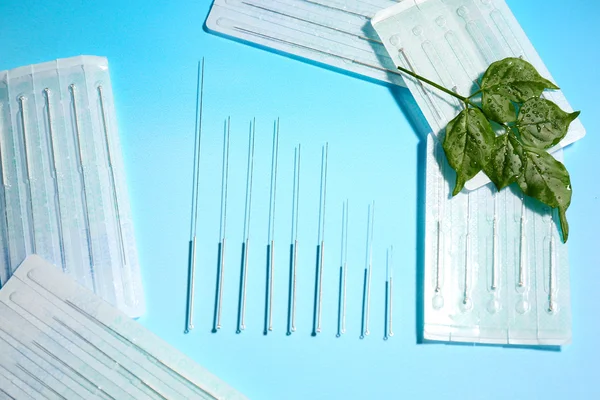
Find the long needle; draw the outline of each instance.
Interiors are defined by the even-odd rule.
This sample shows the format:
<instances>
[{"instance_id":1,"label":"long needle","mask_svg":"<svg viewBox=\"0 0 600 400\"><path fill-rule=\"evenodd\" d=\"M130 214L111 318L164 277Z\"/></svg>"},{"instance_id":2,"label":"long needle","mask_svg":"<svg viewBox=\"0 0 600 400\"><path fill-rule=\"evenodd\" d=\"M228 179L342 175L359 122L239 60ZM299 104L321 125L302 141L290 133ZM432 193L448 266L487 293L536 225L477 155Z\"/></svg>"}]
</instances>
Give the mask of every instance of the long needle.
<instances>
[{"instance_id":1,"label":"long needle","mask_svg":"<svg viewBox=\"0 0 600 400\"><path fill-rule=\"evenodd\" d=\"M375 205L373 201L371 208L370 225L370 235L368 255L368 263L367 286L366 309L365 336L370 334L369 328L370 306L370 292L371 284L372 266L373 244L374 220L375 209Z\"/></svg>"},{"instance_id":2,"label":"long needle","mask_svg":"<svg viewBox=\"0 0 600 400\"><path fill-rule=\"evenodd\" d=\"M342 221L340 262L340 282L338 308L338 329L336 337L339 337L345 333L345 319L346 297L346 278L347 256L347 238L348 206L348 199L343 203L342 212Z\"/></svg>"},{"instance_id":3,"label":"long needle","mask_svg":"<svg viewBox=\"0 0 600 400\"><path fill-rule=\"evenodd\" d=\"M328 165L328 143L326 143L325 148L325 166L324 177L323 192L322 215L321 235L320 254L319 282L319 293L318 310L317 327L316 331L321 332L322 299L322 284L323 280L324 260L324 250L325 228L326 206L327 185Z\"/></svg>"},{"instance_id":4,"label":"long needle","mask_svg":"<svg viewBox=\"0 0 600 400\"><path fill-rule=\"evenodd\" d=\"M64 234L62 220L61 198L59 190L58 180L57 165L56 161L57 157L56 152L54 135L55 135L52 122L52 116L50 102L50 89L45 87L44 91L46 104L46 110L48 126L48 140L50 147L50 155L52 166L52 174L55 196L55 203L59 242L59 246L61 257L61 262L63 271L67 271L66 257L64 243Z\"/></svg>"},{"instance_id":5,"label":"long needle","mask_svg":"<svg viewBox=\"0 0 600 400\"><path fill-rule=\"evenodd\" d=\"M5 263L9 276L12 272L11 270L10 239L8 217L8 212L6 190L8 186L6 180L6 176L5 172L4 161L3 146L1 142L3 136L1 131L0 133L0 172L2 188L2 198L4 207L3 208L3 221L6 234L6 239L5 248L6 254ZM0 282L0 287L6 283L0 281ZM3 110L0 106L0 112ZM0 122L0 128L2 125ZM0 116L2 116L1 112Z\"/></svg>"},{"instance_id":6,"label":"long needle","mask_svg":"<svg viewBox=\"0 0 600 400\"><path fill-rule=\"evenodd\" d=\"M386 308L387 312L386 319L386 330L384 334L384 340L386 340L390 337L394 336L393 329L393 246L391 246L387 252L386 269L387 280L386 285Z\"/></svg>"},{"instance_id":7,"label":"long needle","mask_svg":"<svg viewBox=\"0 0 600 400\"><path fill-rule=\"evenodd\" d=\"M370 21L371 17L366 15L355 12L342 8L336 7L329 5L310 0L304 0L305 2L319 6L325 8L332 10L338 11L351 15L360 17L365 19Z\"/></svg>"},{"instance_id":8,"label":"long needle","mask_svg":"<svg viewBox=\"0 0 600 400\"><path fill-rule=\"evenodd\" d=\"M300 48L318 53L324 55L329 56L355 64L390 74L402 77L403 75L400 71L371 64L355 59L327 51L322 50L312 47L292 42L254 31L240 27L234 26L233 28L241 32L247 33L255 36Z\"/></svg>"},{"instance_id":9,"label":"long needle","mask_svg":"<svg viewBox=\"0 0 600 400\"><path fill-rule=\"evenodd\" d=\"M554 296L555 286L555 240L552 227L552 219L550 219L550 234L551 236L549 246L549 269L548 284L549 282L548 291L548 307L547 311L552 314L555 310Z\"/></svg>"},{"instance_id":10,"label":"long needle","mask_svg":"<svg viewBox=\"0 0 600 400\"><path fill-rule=\"evenodd\" d=\"M383 43L379 40L370 38L366 36L360 35L337 28L326 25L313 21L279 11L271 9L258 5L242 1L242 4L278 15L290 18L324 28L337 32L358 38L363 40L382 45Z\"/></svg>"},{"instance_id":11,"label":"long needle","mask_svg":"<svg viewBox=\"0 0 600 400\"><path fill-rule=\"evenodd\" d=\"M465 255L464 278L464 282L463 305L468 306L470 300L469 295L469 289L470 291L469 282L470 260L470 222L470 192L467 196L467 231L465 239Z\"/></svg>"},{"instance_id":12,"label":"long needle","mask_svg":"<svg viewBox=\"0 0 600 400\"><path fill-rule=\"evenodd\" d=\"M520 251L519 258L518 281L518 287L520 288L524 287L525 283L525 274L526 252L527 247L526 240L526 231L525 233L526 216L525 199L521 197L521 206L520 229Z\"/></svg>"},{"instance_id":13,"label":"long needle","mask_svg":"<svg viewBox=\"0 0 600 400\"><path fill-rule=\"evenodd\" d=\"M315 280L315 293L314 304L313 327L312 336L316 336L321 330L322 287L322 279L324 263L324 247L325 225L325 215L327 176L328 152L328 142L322 148L320 192L318 236L317 247L317 264Z\"/></svg>"},{"instance_id":14,"label":"long needle","mask_svg":"<svg viewBox=\"0 0 600 400\"><path fill-rule=\"evenodd\" d=\"M242 245L242 252L240 292L238 306L238 323L236 333L241 333L245 328L246 287L248 264L249 242L249 238L251 214L252 190L253 180L254 158L255 138L255 132L256 122L253 118L249 135L248 150L248 158L246 182L246 192L244 218L244 241Z\"/></svg>"},{"instance_id":15,"label":"long needle","mask_svg":"<svg viewBox=\"0 0 600 400\"><path fill-rule=\"evenodd\" d=\"M275 225L275 219L277 180L279 141L279 117L275 123L275 128L273 138L270 191L268 235L268 258L267 262L268 266L267 273L266 296L266 311L265 325L263 333L264 335L273 330L272 319L273 293L273 289L274 279L273 279L275 255L274 249Z\"/></svg>"},{"instance_id":16,"label":"long needle","mask_svg":"<svg viewBox=\"0 0 600 400\"><path fill-rule=\"evenodd\" d=\"M374 211L375 205L374 202L368 206L367 233L366 260L365 261L364 280L362 314L361 330L360 339L362 339L370 334L369 327L370 301L370 283L371 279L372 257L373 228L374 224Z\"/></svg>"},{"instance_id":17,"label":"long needle","mask_svg":"<svg viewBox=\"0 0 600 400\"><path fill-rule=\"evenodd\" d=\"M227 213L228 187L229 159L230 133L230 117L228 117L224 134L222 168L221 212L221 216L219 252L219 262L217 274L217 292L215 296L217 300L216 309L216 316L215 323L213 327L213 333L221 328L222 303L224 276L226 237Z\"/></svg>"},{"instance_id":18,"label":"long needle","mask_svg":"<svg viewBox=\"0 0 600 400\"><path fill-rule=\"evenodd\" d=\"M196 264L196 244L198 204L200 161L201 138L202 128L203 89L204 87L204 58L198 64L197 94L196 97L196 123L195 130L194 163L192 197L190 237L188 255L188 271L187 294L186 319L185 333L189 333L193 329L194 299L195 274Z\"/></svg>"},{"instance_id":19,"label":"long needle","mask_svg":"<svg viewBox=\"0 0 600 400\"><path fill-rule=\"evenodd\" d=\"M29 223L30 223L29 227L31 242L31 252L35 254L36 252L36 246L35 223L33 208L33 201L31 183L31 169L29 163L29 158L27 142L27 135L25 111L25 96L21 96L17 99L19 100L21 123L23 138L24 160L26 175L26 187L28 199L27 200L27 208Z\"/></svg>"},{"instance_id":20,"label":"long needle","mask_svg":"<svg viewBox=\"0 0 600 400\"><path fill-rule=\"evenodd\" d=\"M291 335L296 330L295 323L297 268L298 238L299 207L300 183L301 145L299 143L294 153L294 175L293 182L292 205L292 220L290 254L290 263L291 269L290 273L289 294L289 300L288 309L289 315L288 320L287 335Z\"/></svg>"},{"instance_id":21,"label":"long needle","mask_svg":"<svg viewBox=\"0 0 600 400\"><path fill-rule=\"evenodd\" d=\"M109 170L109 175L112 192L112 200L118 237L119 247L122 262L124 266L127 266L127 256L125 251L124 240L120 217L120 212L116 184L111 147L109 137L107 118L104 102L104 97L103 88L100 84L97 88L101 111L104 135L104 141Z\"/></svg>"},{"instance_id":22,"label":"long needle","mask_svg":"<svg viewBox=\"0 0 600 400\"><path fill-rule=\"evenodd\" d=\"M491 290L494 291L498 288L498 270L499 266L498 263L498 223L497 200L497 191L493 196L494 211L493 220L492 247L493 245L492 252L492 273Z\"/></svg>"},{"instance_id":23,"label":"long needle","mask_svg":"<svg viewBox=\"0 0 600 400\"><path fill-rule=\"evenodd\" d=\"M108 333L122 342L127 345L132 346L149 360L159 366L166 371L173 374L179 380L193 387L204 394L209 396L213 399L217 399L217 397L206 389L201 387L162 361L139 345L133 340L128 338L84 310L74 303L69 300L65 300L60 298L51 292L56 297L92 322L94 323L103 329Z\"/></svg>"},{"instance_id":24,"label":"long needle","mask_svg":"<svg viewBox=\"0 0 600 400\"><path fill-rule=\"evenodd\" d=\"M76 143L77 151L77 157L78 171L81 177L82 195L82 201L84 221L86 230L86 234L91 276L94 291L97 291L95 276L95 260L92 243L91 234L91 227L89 213L87 189L85 171L83 167L83 152L81 144L81 136L78 113L76 95L76 87L74 83L69 86L71 95L73 113L75 130L75 134L74 138Z\"/></svg>"}]
</instances>

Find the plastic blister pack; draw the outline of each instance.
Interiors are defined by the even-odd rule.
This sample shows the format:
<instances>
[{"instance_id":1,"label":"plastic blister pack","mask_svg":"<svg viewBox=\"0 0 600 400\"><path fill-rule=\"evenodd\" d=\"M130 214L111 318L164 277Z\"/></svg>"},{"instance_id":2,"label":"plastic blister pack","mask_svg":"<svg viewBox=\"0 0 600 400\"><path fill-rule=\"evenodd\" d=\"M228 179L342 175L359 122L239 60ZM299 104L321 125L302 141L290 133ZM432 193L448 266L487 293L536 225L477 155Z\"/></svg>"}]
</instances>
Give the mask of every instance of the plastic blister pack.
<instances>
[{"instance_id":1,"label":"plastic blister pack","mask_svg":"<svg viewBox=\"0 0 600 400\"><path fill-rule=\"evenodd\" d=\"M402 76L395 68L394 64L370 24L371 17L378 11L396 2L392 0L350 1L324 0L216 0L213 4L205 25L212 31L318 62L381 81L401 86L405 86Z\"/></svg>"},{"instance_id":2,"label":"plastic blister pack","mask_svg":"<svg viewBox=\"0 0 600 400\"><path fill-rule=\"evenodd\" d=\"M1 214L2 248L4 252L0 261L0 283L4 284L27 255L37 254L49 260L80 283L133 317L142 315L145 308L132 221L125 181L107 59L100 57L82 56L0 72L0 148L2 179Z\"/></svg>"},{"instance_id":3,"label":"plastic blister pack","mask_svg":"<svg viewBox=\"0 0 600 400\"><path fill-rule=\"evenodd\" d=\"M571 341L569 271L567 246L562 243L556 222L558 217L546 206L532 199L524 198L509 189L498 192L489 186L450 197L450 189L454 179L439 141L430 134L427 140L426 223L424 293L424 338L433 340L493 343L562 345Z\"/></svg>"},{"instance_id":4,"label":"plastic blister pack","mask_svg":"<svg viewBox=\"0 0 600 400\"><path fill-rule=\"evenodd\" d=\"M531 63L543 77L553 81L551 75L506 4L504 0L406 0L377 13L371 22L395 64L411 70L463 95L467 95L478 89L476 81L492 62L508 57L521 57ZM456 99L405 75L405 81L436 136L460 110L460 105ZM577 118L571 123L567 135L554 149L550 149L551 153L580 139L585 135L585 129ZM543 96L568 112L574 111L561 91L546 91ZM484 174L480 173L465 185L469 189L474 189L490 182Z\"/></svg>"},{"instance_id":5,"label":"plastic blister pack","mask_svg":"<svg viewBox=\"0 0 600 400\"><path fill-rule=\"evenodd\" d=\"M83 398L120 399L220 399L243 400L244 396L136 323L124 314L76 283L38 256L29 256L0 292L0 393L13 398L45 398L74 399Z\"/></svg>"},{"instance_id":6,"label":"plastic blister pack","mask_svg":"<svg viewBox=\"0 0 600 400\"><path fill-rule=\"evenodd\" d=\"M451 197L455 176L436 137L460 110L460 104L452 98L407 76L405 81L434 132L428 138L427 149L426 216L424 309L424 339L492 343L561 345L569 342L571 337L571 321L568 252L557 228L557 218L552 210L538 202L507 189L497 192L482 172L466 184L467 189L456 196ZM407 0L378 13L371 21L395 63L465 95L475 91L477 80L491 62L510 56L522 57L533 64L543 76L551 79L546 68L503 0ZM571 126L567 135L552 153L556 159L562 157L562 148L584 136L586 131L577 119ZM572 109L560 90L542 94L568 112Z\"/></svg>"}]
</instances>

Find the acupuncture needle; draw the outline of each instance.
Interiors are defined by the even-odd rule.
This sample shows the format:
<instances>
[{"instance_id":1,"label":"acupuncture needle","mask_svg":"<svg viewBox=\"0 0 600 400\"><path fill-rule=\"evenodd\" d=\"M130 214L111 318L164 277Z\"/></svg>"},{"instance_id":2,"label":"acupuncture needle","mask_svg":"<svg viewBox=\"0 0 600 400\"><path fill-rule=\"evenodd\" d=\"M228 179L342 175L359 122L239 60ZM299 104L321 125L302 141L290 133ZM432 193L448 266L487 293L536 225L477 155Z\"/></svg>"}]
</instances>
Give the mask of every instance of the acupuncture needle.
<instances>
[{"instance_id":1,"label":"acupuncture needle","mask_svg":"<svg viewBox=\"0 0 600 400\"><path fill-rule=\"evenodd\" d=\"M0 339L10 346L24 358L34 365L42 370L52 378L57 379L44 368L36 362L22 350L27 349L41 359L46 363L51 364L47 361L34 352L20 340L0 326L0 330L7 336L19 344L23 348L19 348L5 338L0 336ZM50 390L54 392L54 389L40 379L36 377L28 370L22 365L16 362L16 366L26 373L35 380ZM19 378L22 381L33 389L39 392L39 391L28 383ZM79 384L76 380L75 382Z\"/></svg>"},{"instance_id":2,"label":"acupuncture needle","mask_svg":"<svg viewBox=\"0 0 600 400\"><path fill-rule=\"evenodd\" d=\"M294 169L293 180L292 203L292 224L291 233L290 256L290 266L291 268L290 275L288 303L288 324L286 334L289 336L296 330L295 323L296 293L297 272L298 234L299 210L300 182L301 146L299 143L294 152Z\"/></svg>"},{"instance_id":3,"label":"acupuncture needle","mask_svg":"<svg viewBox=\"0 0 600 400\"><path fill-rule=\"evenodd\" d=\"M188 271L187 294L186 319L186 324L184 333L189 333L194 327L193 323L195 282L196 256L197 224L200 163L203 99L204 77L204 57L198 64L198 71L196 101L196 114L195 133L194 156L194 164L192 190L191 222L189 248L188 253Z\"/></svg>"},{"instance_id":4,"label":"acupuncture needle","mask_svg":"<svg viewBox=\"0 0 600 400\"><path fill-rule=\"evenodd\" d=\"M45 88L44 90L46 106L46 112L48 127L48 140L50 147L50 155L51 160L52 174L55 196L55 204L58 232L59 248L60 250L62 267L63 271L67 271L66 256L64 242L64 233L62 221L61 196L60 195L58 181L57 164L56 162L57 158L54 135L55 135L52 122L52 115L50 103L50 97L51 93L49 88Z\"/></svg>"},{"instance_id":5,"label":"acupuncture needle","mask_svg":"<svg viewBox=\"0 0 600 400\"><path fill-rule=\"evenodd\" d=\"M29 224L30 222L29 228L31 240L31 253L36 254L36 245L35 222L33 208L33 201L31 183L32 180L31 175L31 168L29 164L29 158L27 142L27 135L25 111L25 96L19 96L20 119L23 137L22 136L23 142L24 161L26 176L26 187L28 200L27 201L27 209Z\"/></svg>"},{"instance_id":6,"label":"acupuncture needle","mask_svg":"<svg viewBox=\"0 0 600 400\"><path fill-rule=\"evenodd\" d=\"M0 377L2 377L10 382L27 396L28 399L35 400L30 394L29 390L37 392L28 382L26 382L14 374L14 371L10 371L4 366L0 365ZM21 400L23 399L18 399L11 397L11 399L16 400ZM15 383L14 377L19 381ZM28 389L24 389L24 385Z\"/></svg>"},{"instance_id":7,"label":"acupuncture needle","mask_svg":"<svg viewBox=\"0 0 600 400\"><path fill-rule=\"evenodd\" d=\"M59 358L34 340L32 340L32 344L42 350L42 351L74 373L85 380L97 390L99 390L111 399L116 400L115 398L106 392L98 385L94 383L80 373L75 369ZM4 333L23 347L27 349L59 371L63 375L68 376L61 370L35 352L18 338L13 335L2 328L0 328ZM37 317L30 311L15 303L26 312L63 337L70 342L74 344L74 343L52 327ZM63 345L46 333L49 338L59 346L83 363L83 360L69 349ZM2 339L6 342L18 352L34 364L43 369L40 365L34 362L31 358L27 356L18 348L4 339ZM90 393L96 394L76 380L69 376L74 381ZM92 367L87 367L99 375L101 373ZM37 328L38 327L29 322L33 326ZM90 356L92 355L86 352Z\"/></svg>"},{"instance_id":8,"label":"acupuncture needle","mask_svg":"<svg viewBox=\"0 0 600 400\"><path fill-rule=\"evenodd\" d=\"M107 333L118 340L125 345L129 347L133 346L133 348L139 352L151 362L156 365L179 381L191 387L193 391L198 391L214 400L218 400L218 398L208 390L203 388L146 350L135 342L135 339L131 340L86 311L70 300L61 298L55 293L49 290L32 276L30 276L31 280L41 289L66 305L99 327ZM94 333L99 336L97 332ZM1 325L0 330L2 330Z\"/></svg>"},{"instance_id":9,"label":"acupuncture needle","mask_svg":"<svg viewBox=\"0 0 600 400\"><path fill-rule=\"evenodd\" d=\"M109 365L94 356L79 345L72 339L59 330L54 326L47 322L45 318L38 315L44 315L50 318L46 308L33 304L24 304L19 299L24 297L28 302L29 296L16 293L12 293L9 297L14 305L35 319L39 321L52 331L59 335L66 340L109 368L113 369L117 367L126 372L126 374L121 374L131 381L131 377L138 381L144 386L160 397L164 399L165 397L149 384L130 370L116 360L66 323L56 316L52 316L52 319L89 346L94 348L98 352L108 359L114 365ZM122 352L112 345L111 347L123 354ZM13 337L8 332L4 331L8 336ZM12 338L24 346L18 339ZM174 390L171 386L163 382L167 386ZM88 328L82 325L91 332L93 332ZM6 302L2 301L2 303L8 305ZM74 354L75 358L80 358ZM65 346L59 343L63 348ZM150 372L146 370L150 374L155 375ZM59 342L53 339L57 343Z\"/></svg>"},{"instance_id":10,"label":"acupuncture needle","mask_svg":"<svg viewBox=\"0 0 600 400\"><path fill-rule=\"evenodd\" d=\"M319 283L319 300L318 305L317 332L321 332L322 297L322 285L323 281L324 259L324 249L325 229L326 207L327 184L328 168L328 143L326 143L325 148L325 169L324 173L322 217L321 233L320 256Z\"/></svg>"},{"instance_id":11,"label":"acupuncture needle","mask_svg":"<svg viewBox=\"0 0 600 400\"><path fill-rule=\"evenodd\" d=\"M242 244L241 276L239 300L238 305L238 317L236 333L241 333L245 328L246 289L248 264L249 242L250 223L251 217L252 191L254 162L255 133L256 121L254 118L250 125L248 148L248 153L245 202L244 217L244 241Z\"/></svg>"},{"instance_id":12,"label":"acupuncture needle","mask_svg":"<svg viewBox=\"0 0 600 400\"><path fill-rule=\"evenodd\" d=\"M235 26L233 28L241 32L247 33L255 36L289 45L311 51L328 56L330 56L355 64L387 73L395 75L402 77L403 75L400 71L394 70L371 64L360 61L356 59L349 58L338 54L332 53L304 45L292 42L247 29Z\"/></svg>"},{"instance_id":13,"label":"acupuncture needle","mask_svg":"<svg viewBox=\"0 0 600 400\"><path fill-rule=\"evenodd\" d=\"M267 335L269 331L272 331L273 276L275 256L274 249L275 225L275 215L278 165L279 137L279 117L275 123L274 128L271 157L270 190L268 220L267 267L267 271L265 295L265 318L263 334Z\"/></svg>"},{"instance_id":14,"label":"acupuncture needle","mask_svg":"<svg viewBox=\"0 0 600 400\"><path fill-rule=\"evenodd\" d=\"M53 315L53 319L63 327L77 337L77 338L91 347L110 361L116 367L125 372L128 378L132 377L161 398L166 400L167 398L153 387L149 383L142 379L105 352L63 321L57 317ZM60 335L64 337L72 343L73 342L57 331ZM80 346L77 347L81 348Z\"/></svg>"},{"instance_id":15,"label":"acupuncture needle","mask_svg":"<svg viewBox=\"0 0 600 400\"><path fill-rule=\"evenodd\" d=\"M315 278L315 298L312 336L315 336L321 332L322 294L322 280L324 264L324 249L325 227L326 201L327 176L328 160L328 143L322 147L320 194L319 217L317 249L317 264L318 266Z\"/></svg>"},{"instance_id":16,"label":"acupuncture needle","mask_svg":"<svg viewBox=\"0 0 600 400\"><path fill-rule=\"evenodd\" d=\"M226 235L227 213L228 187L229 163L230 131L230 116L226 121L226 128L224 132L223 145L222 172L221 201L220 234L219 253L218 257L219 261L217 273L217 292L215 297L217 302L215 307L216 311L216 316L212 332L214 333L221 328L222 299L223 291L225 257Z\"/></svg>"},{"instance_id":17,"label":"acupuncture needle","mask_svg":"<svg viewBox=\"0 0 600 400\"><path fill-rule=\"evenodd\" d=\"M280 11L275 10L262 6L242 1L241 3L251 7L255 8L275 14L311 24L317 26L331 30L337 32L351 36L355 37L362 40L381 45L383 45L382 41L365 36L360 35L337 28L326 25L313 21L296 16Z\"/></svg>"},{"instance_id":18,"label":"acupuncture needle","mask_svg":"<svg viewBox=\"0 0 600 400\"><path fill-rule=\"evenodd\" d=\"M492 251L492 269L491 290L494 291L497 289L498 285L498 224L498 220L497 199L498 193L496 190L492 196L493 198L494 215L493 216Z\"/></svg>"},{"instance_id":19,"label":"acupuncture needle","mask_svg":"<svg viewBox=\"0 0 600 400\"><path fill-rule=\"evenodd\" d=\"M371 19L371 17L366 15L355 12L341 8L340 8L325 4L309 0L303 0L307 3L319 6L325 8L329 9L346 13L351 15L356 16L369 20Z\"/></svg>"},{"instance_id":20,"label":"acupuncture needle","mask_svg":"<svg viewBox=\"0 0 600 400\"><path fill-rule=\"evenodd\" d=\"M386 317L388 322L387 327L386 336L383 338L386 340L390 337L394 337L393 328L393 250L393 246L390 247L387 253L387 264L386 262L387 270L387 282L388 294L386 297L388 314Z\"/></svg>"},{"instance_id":21,"label":"acupuncture needle","mask_svg":"<svg viewBox=\"0 0 600 400\"><path fill-rule=\"evenodd\" d=\"M161 393L145 380L141 378L119 362L103 350L97 346L73 328L56 316L52 316L54 320L78 338L101 354L117 367L126 372L127 375L132 377L137 380L143 385L151 390L161 397L165 397ZM137 365L156 379L159 380L155 375L155 374L149 371L142 365ZM166 382L162 381L163 384L179 394L183 395ZM75 344L74 342L52 327L51 328L66 339ZM118 349L113 345L106 343L112 347L118 352L127 357L123 352ZM91 332L93 331L83 325L81 325ZM100 361L98 358L94 357L96 360Z\"/></svg>"},{"instance_id":22,"label":"acupuncture needle","mask_svg":"<svg viewBox=\"0 0 600 400\"><path fill-rule=\"evenodd\" d=\"M85 381L90 385L94 387L94 389L99 391L105 396L112 400L116 400L115 398L101 388L100 386L89 379L84 375L69 365L64 361L56 355L41 345L41 344L34 340L32 343L35 346L59 364L66 368L77 376ZM59 369L54 365L50 364L55 368L64 374L64 372ZM92 394L97 394L93 392L81 385Z\"/></svg>"},{"instance_id":23,"label":"acupuncture needle","mask_svg":"<svg viewBox=\"0 0 600 400\"><path fill-rule=\"evenodd\" d=\"M16 363L16 367L18 368L26 374L31 378L43 386L50 391L56 396L61 399L68 400L68 399L60 394L54 389L32 373L19 363ZM37 392L43 395L40 391L34 388Z\"/></svg>"},{"instance_id":24,"label":"acupuncture needle","mask_svg":"<svg viewBox=\"0 0 600 400\"><path fill-rule=\"evenodd\" d=\"M76 87L74 83L69 86L72 103L72 107L75 131L74 139L76 143L77 153L77 161L78 171L81 178L83 214L87 240L87 245L90 264L90 270L93 288L96 293L97 291L95 273L95 262L91 236L91 226L90 222L86 182L85 171L83 167L83 153L81 145L81 137L77 105L76 96Z\"/></svg>"},{"instance_id":25,"label":"acupuncture needle","mask_svg":"<svg viewBox=\"0 0 600 400\"><path fill-rule=\"evenodd\" d=\"M3 337L0 337L0 339L6 343L22 356L31 363L42 370L47 374L52 377L56 379L53 375L50 374L30 357L24 353L22 349L18 348ZM30 349L12 335L0 327L0 329L2 332L25 348L31 351ZM16 367L18 367L32 377L27 369L23 366L17 363ZM33 386L19 378L20 380L28 386L37 391ZM53 389L48 385L42 382L42 386L43 385L53 391ZM39 380L34 378L37 382L41 382ZM38 357L40 356L33 352L33 353ZM48 361L44 360L46 363Z\"/></svg>"},{"instance_id":26,"label":"acupuncture needle","mask_svg":"<svg viewBox=\"0 0 600 400\"><path fill-rule=\"evenodd\" d=\"M365 266L364 277L363 306L362 304L363 316L361 326L361 332L360 339L363 339L370 334L369 328L370 300L371 269L372 267L372 250L375 204L373 201L368 207L367 230L367 242Z\"/></svg>"},{"instance_id":27,"label":"acupuncture needle","mask_svg":"<svg viewBox=\"0 0 600 400\"><path fill-rule=\"evenodd\" d=\"M16 400L15 398L1 388L0 389L0 394L4 395L4 396L10 400ZM31 398L30 395L29 397Z\"/></svg>"},{"instance_id":28,"label":"acupuncture needle","mask_svg":"<svg viewBox=\"0 0 600 400\"><path fill-rule=\"evenodd\" d=\"M340 258L340 283L338 309L338 328L336 337L340 337L345 331L346 296L347 254L347 243L348 221L348 215L349 211L348 206L348 201L347 199L343 202L342 213L342 219L341 242L340 249L341 247Z\"/></svg>"},{"instance_id":29,"label":"acupuncture needle","mask_svg":"<svg viewBox=\"0 0 600 400\"><path fill-rule=\"evenodd\" d=\"M103 88L100 84L97 88L102 118L102 122L104 135L104 141L108 165L110 182L112 190L112 200L118 237L119 249L123 266L127 268L128 263L125 248L121 222L115 175L114 171L112 155L107 122L107 117L104 102L104 97Z\"/></svg>"},{"instance_id":30,"label":"acupuncture needle","mask_svg":"<svg viewBox=\"0 0 600 400\"><path fill-rule=\"evenodd\" d=\"M518 287L520 288L524 287L525 283L525 273L526 251L526 234L525 230L526 216L525 199L521 196L521 206L520 229L520 247L519 245L520 252L519 257L518 280Z\"/></svg>"},{"instance_id":31,"label":"acupuncture needle","mask_svg":"<svg viewBox=\"0 0 600 400\"><path fill-rule=\"evenodd\" d=\"M465 236L465 256L464 260L465 264L464 269L464 285L463 302L462 300L463 306L468 307L470 302L469 293L469 279L468 279L470 263L470 254L469 256L470 248L470 225L471 221L470 212L470 193L467 193L467 214L466 218L467 222L467 232Z\"/></svg>"},{"instance_id":32,"label":"acupuncture needle","mask_svg":"<svg viewBox=\"0 0 600 400\"><path fill-rule=\"evenodd\" d=\"M550 236L551 234L549 245L549 260L548 291L548 307L547 311L550 313L554 313L555 309L554 297L555 275L555 240L553 232L552 225L553 219L551 218L549 223L550 227Z\"/></svg>"},{"instance_id":33,"label":"acupuncture needle","mask_svg":"<svg viewBox=\"0 0 600 400\"><path fill-rule=\"evenodd\" d=\"M3 210L3 221L6 234L6 242L5 246L6 256L6 266L9 276L12 272L10 267L11 263L10 246L11 241L10 238L8 218L8 208L6 192L7 185L4 164L4 159L2 139L1 139L4 135L0 132L0 172L2 187L2 196L4 205ZM2 110L2 105L0 105L0 118L3 115ZM0 286L4 284L4 282L0 282ZM0 129L3 126L0 122Z\"/></svg>"},{"instance_id":34,"label":"acupuncture needle","mask_svg":"<svg viewBox=\"0 0 600 400\"><path fill-rule=\"evenodd\" d=\"M128 338L115 330L81 308L74 303L67 299L62 299L51 292L50 293L82 315L100 327L108 333L125 344L133 346L136 350L143 354L148 360L154 363L170 373L172 373L180 380L200 391L205 395L209 396L214 400L219 400L216 396L207 390L201 387L150 353L142 347L138 345L135 341Z\"/></svg>"}]
</instances>

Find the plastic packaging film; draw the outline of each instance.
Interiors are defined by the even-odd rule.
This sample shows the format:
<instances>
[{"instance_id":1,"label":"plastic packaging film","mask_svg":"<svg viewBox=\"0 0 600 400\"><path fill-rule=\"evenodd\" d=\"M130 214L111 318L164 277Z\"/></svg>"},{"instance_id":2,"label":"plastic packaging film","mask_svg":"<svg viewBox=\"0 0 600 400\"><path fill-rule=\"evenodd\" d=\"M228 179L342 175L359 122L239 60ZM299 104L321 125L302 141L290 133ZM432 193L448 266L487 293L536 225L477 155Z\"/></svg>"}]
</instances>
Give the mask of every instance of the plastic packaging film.
<instances>
[{"instance_id":1,"label":"plastic packaging film","mask_svg":"<svg viewBox=\"0 0 600 400\"><path fill-rule=\"evenodd\" d=\"M370 24L370 19L378 11L397 2L393 0L221 0L215 0L206 21L207 28L214 32L324 64L380 81L401 86L406 85Z\"/></svg>"},{"instance_id":2,"label":"plastic packaging film","mask_svg":"<svg viewBox=\"0 0 600 400\"><path fill-rule=\"evenodd\" d=\"M8 398L52 398L67 399L90 398L113 399L217 399L244 400L244 396L229 386L88 290L82 287L38 256L29 256L0 292L0 386Z\"/></svg>"},{"instance_id":3,"label":"plastic packaging film","mask_svg":"<svg viewBox=\"0 0 600 400\"><path fill-rule=\"evenodd\" d=\"M424 338L433 340L479 342L483 343L561 345L571 341L571 322L568 252L558 230L558 216L547 207L508 188L498 192L480 176L473 179L462 193L452 197L451 190L455 177L436 136L459 111L459 104L409 77L405 81L435 133L427 138L426 223L424 293ZM503 0L437 0L407 1L376 14L373 20L374 26L395 62L464 95L471 91L478 77L490 63L508 56L520 56L531 62L544 77L551 77ZM561 148L583 137L585 132L580 122L576 120L553 154L558 159L562 156ZM560 91L543 93L565 110L572 110Z\"/></svg>"},{"instance_id":4,"label":"plastic packaging film","mask_svg":"<svg viewBox=\"0 0 600 400\"><path fill-rule=\"evenodd\" d=\"M556 222L559 218L548 207L508 189L498 192L489 185L474 191L463 192L452 198L450 193L454 178L439 141L431 134L427 140L426 222L424 269L424 338L432 340L492 343L562 345L571 341L571 320L568 253L566 245L562 243Z\"/></svg>"},{"instance_id":5,"label":"plastic packaging film","mask_svg":"<svg viewBox=\"0 0 600 400\"><path fill-rule=\"evenodd\" d=\"M101 57L81 56L0 72L0 166L2 183L0 197L0 229L1 235L0 284L6 283L18 265L30 254L40 255L131 317L143 315L145 307L122 158L107 59Z\"/></svg>"}]
</instances>

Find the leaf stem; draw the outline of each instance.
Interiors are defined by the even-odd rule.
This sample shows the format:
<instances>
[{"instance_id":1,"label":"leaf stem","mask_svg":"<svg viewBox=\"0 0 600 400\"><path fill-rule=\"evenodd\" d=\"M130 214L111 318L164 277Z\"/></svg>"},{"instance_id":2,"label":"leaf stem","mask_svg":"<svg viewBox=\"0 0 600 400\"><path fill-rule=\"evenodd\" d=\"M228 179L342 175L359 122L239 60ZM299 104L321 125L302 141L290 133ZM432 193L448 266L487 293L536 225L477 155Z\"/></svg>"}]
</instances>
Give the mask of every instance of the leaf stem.
<instances>
[{"instance_id":1,"label":"leaf stem","mask_svg":"<svg viewBox=\"0 0 600 400\"><path fill-rule=\"evenodd\" d=\"M469 96L468 95L468 99L470 99L474 97L480 93L484 92L483 91L482 89L479 89L473 93Z\"/></svg>"},{"instance_id":2,"label":"leaf stem","mask_svg":"<svg viewBox=\"0 0 600 400\"><path fill-rule=\"evenodd\" d=\"M396 67L401 71L413 77L434 87L441 91L454 97L465 103L470 105L476 108L480 108L479 106L470 101L470 97L468 98L460 95L428 79L417 74L410 70L404 68L400 66Z\"/></svg>"}]
</instances>

